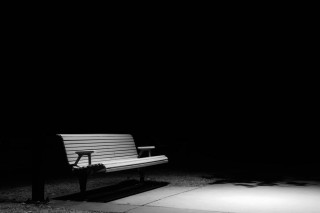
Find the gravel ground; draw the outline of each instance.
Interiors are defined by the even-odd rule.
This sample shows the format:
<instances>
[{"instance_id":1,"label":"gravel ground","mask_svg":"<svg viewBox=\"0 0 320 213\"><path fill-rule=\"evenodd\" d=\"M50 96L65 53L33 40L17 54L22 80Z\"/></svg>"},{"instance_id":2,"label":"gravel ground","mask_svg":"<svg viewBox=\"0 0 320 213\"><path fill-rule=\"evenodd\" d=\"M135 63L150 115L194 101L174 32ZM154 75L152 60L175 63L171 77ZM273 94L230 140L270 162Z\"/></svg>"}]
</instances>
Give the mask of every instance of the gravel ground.
<instances>
[{"instance_id":1,"label":"gravel ground","mask_svg":"<svg viewBox=\"0 0 320 213\"><path fill-rule=\"evenodd\" d=\"M46 204L34 205L36 204L25 204L26 201L31 198L31 186L30 181L25 182L13 181L10 179L3 180L0 189L0 212L25 212L23 213L32 212L57 212L61 213L68 212L96 212L94 211L79 211L53 208ZM207 185L214 180L203 177L208 174L200 172L190 172L183 170L177 170L158 168L154 168L147 169L146 174L146 180L164 182L168 182L170 186L200 186ZM45 198L49 197L49 199L63 195L79 192L78 180L74 177L67 177L63 178L47 178L45 189ZM138 180L139 178L138 173L134 170L129 171L125 171L106 174L98 174L94 175L89 178L87 188L89 190L109 185L112 185L127 180Z\"/></svg>"},{"instance_id":2,"label":"gravel ground","mask_svg":"<svg viewBox=\"0 0 320 213\"><path fill-rule=\"evenodd\" d=\"M36 212L43 213L98 213L101 211L86 211L74 210L62 208L52 208L51 206L47 205L39 205L18 203L0 203L0 212L7 213L38 213Z\"/></svg>"}]
</instances>

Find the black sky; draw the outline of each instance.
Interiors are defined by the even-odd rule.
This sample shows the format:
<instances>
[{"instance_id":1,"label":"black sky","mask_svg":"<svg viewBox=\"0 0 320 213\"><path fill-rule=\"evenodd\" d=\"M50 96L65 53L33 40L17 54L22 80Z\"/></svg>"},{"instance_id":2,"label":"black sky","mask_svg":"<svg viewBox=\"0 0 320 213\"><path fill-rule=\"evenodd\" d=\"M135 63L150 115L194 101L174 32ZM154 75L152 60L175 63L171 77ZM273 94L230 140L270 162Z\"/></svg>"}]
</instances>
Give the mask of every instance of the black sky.
<instances>
[{"instance_id":1,"label":"black sky","mask_svg":"<svg viewBox=\"0 0 320 213\"><path fill-rule=\"evenodd\" d=\"M318 101L318 84L313 74L314 46L312 39L314 27L309 28L304 24L298 29L296 21L291 23L248 17L244 20L219 16L211 22L174 22L170 26L153 23L127 29L126 33L110 30L105 27L90 30L85 33L83 26L63 27L56 25L49 25L38 34L32 29L9 24L11 30L7 31L9 40L5 40L8 47L5 51L6 72L1 79L1 117L2 135L8 135L72 133L129 133L182 140L192 146L195 142L200 145L226 148L230 147L239 148L247 153L259 153L262 148L265 154L276 149L279 156L289 147L296 147L291 152L292 157L302 151L306 157L317 140ZM22 21L18 20L21 25L25 25Z\"/></svg>"}]
</instances>

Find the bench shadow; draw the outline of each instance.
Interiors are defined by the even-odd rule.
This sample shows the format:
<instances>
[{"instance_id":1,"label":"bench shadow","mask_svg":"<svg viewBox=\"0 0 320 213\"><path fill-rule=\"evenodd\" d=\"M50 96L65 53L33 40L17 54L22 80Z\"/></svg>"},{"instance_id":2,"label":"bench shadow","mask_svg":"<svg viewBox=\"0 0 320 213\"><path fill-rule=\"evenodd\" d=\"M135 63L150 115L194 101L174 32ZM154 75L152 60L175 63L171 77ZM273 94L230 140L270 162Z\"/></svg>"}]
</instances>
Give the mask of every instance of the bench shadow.
<instances>
[{"instance_id":1,"label":"bench shadow","mask_svg":"<svg viewBox=\"0 0 320 213\"><path fill-rule=\"evenodd\" d=\"M288 176L284 173L272 173L238 172L234 173L230 172L221 172L214 175L204 176L202 177L206 179L210 179L214 180L209 185L218 184L232 184L238 186L243 186L251 188L251 187L268 186L283 186L287 185L296 186L303 186L320 185L320 179L316 178L301 178L293 176Z\"/></svg>"},{"instance_id":2,"label":"bench shadow","mask_svg":"<svg viewBox=\"0 0 320 213\"><path fill-rule=\"evenodd\" d=\"M104 187L86 191L84 194L80 193L71 194L53 198L53 199L60 200L77 201L100 202L108 202L126 197L141 193L162 187L163 187L170 183L166 182L146 181L142 183L137 180L127 180L114 185Z\"/></svg>"},{"instance_id":3,"label":"bench shadow","mask_svg":"<svg viewBox=\"0 0 320 213\"><path fill-rule=\"evenodd\" d=\"M233 179L223 179L221 180L217 180L210 183L209 182L210 185L217 184L232 184L236 186L244 186L249 188L261 186L281 186L288 185L299 186L303 186L320 185L319 181L318 183L307 181L297 181L277 180L272 180L274 181L268 180L257 180L253 181L249 180Z\"/></svg>"}]
</instances>

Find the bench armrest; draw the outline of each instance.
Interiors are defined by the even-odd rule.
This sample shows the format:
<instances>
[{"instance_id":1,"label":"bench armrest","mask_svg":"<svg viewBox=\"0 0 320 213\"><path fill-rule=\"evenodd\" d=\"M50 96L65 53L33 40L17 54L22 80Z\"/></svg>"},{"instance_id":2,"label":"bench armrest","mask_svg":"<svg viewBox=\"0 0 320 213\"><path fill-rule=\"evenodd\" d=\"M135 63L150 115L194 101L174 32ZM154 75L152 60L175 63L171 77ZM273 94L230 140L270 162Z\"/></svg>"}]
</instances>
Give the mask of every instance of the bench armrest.
<instances>
[{"instance_id":1,"label":"bench armrest","mask_svg":"<svg viewBox=\"0 0 320 213\"><path fill-rule=\"evenodd\" d=\"M154 147L156 146L147 146L143 147L137 147L138 150L140 150L138 157L139 159L145 151L148 151L149 157L151 156L151 150L156 148Z\"/></svg>"},{"instance_id":2,"label":"bench armrest","mask_svg":"<svg viewBox=\"0 0 320 213\"><path fill-rule=\"evenodd\" d=\"M136 147L140 150L146 150L155 149L155 146L146 146L142 147Z\"/></svg>"},{"instance_id":3,"label":"bench armrest","mask_svg":"<svg viewBox=\"0 0 320 213\"><path fill-rule=\"evenodd\" d=\"M94 152L95 151L78 151L74 153L77 153L75 154L82 155L88 155Z\"/></svg>"},{"instance_id":4,"label":"bench armrest","mask_svg":"<svg viewBox=\"0 0 320 213\"><path fill-rule=\"evenodd\" d=\"M93 151L78 151L74 153L78 154L78 157L76 161L73 165L76 166L80 160L82 156L87 155L88 157L88 162L90 166L91 164L91 154L95 152Z\"/></svg>"}]
</instances>

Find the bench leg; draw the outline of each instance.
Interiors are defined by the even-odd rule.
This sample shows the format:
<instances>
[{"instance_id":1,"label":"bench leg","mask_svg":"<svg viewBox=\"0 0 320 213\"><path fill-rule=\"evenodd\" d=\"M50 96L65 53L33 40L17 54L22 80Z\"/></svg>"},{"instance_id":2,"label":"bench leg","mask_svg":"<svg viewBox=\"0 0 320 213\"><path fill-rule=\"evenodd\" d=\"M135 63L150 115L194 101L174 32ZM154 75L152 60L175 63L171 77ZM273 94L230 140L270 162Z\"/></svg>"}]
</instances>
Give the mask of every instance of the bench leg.
<instances>
[{"instance_id":1,"label":"bench leg","mask_svg":"<svg viewBox=\"0 0 320 213\"><path fill-rule=\"evenodd\" d=\"M82 172L84 173L78 175L79 183L80 187L80 191L81 193L85 193L86 189L87 180L88 178L88 174L86 172Z\"/></svg>"},{"instance_id":2,"label":"bench leg","mask_svg":"<svg viewBox=\"0 0 320 213\"><path fill-rule=\"evenodd\" d=\"M138 169L140 178L140 182L144 182L145 174L144 169L140 168Z\"/></svg>"}]
</instances>

